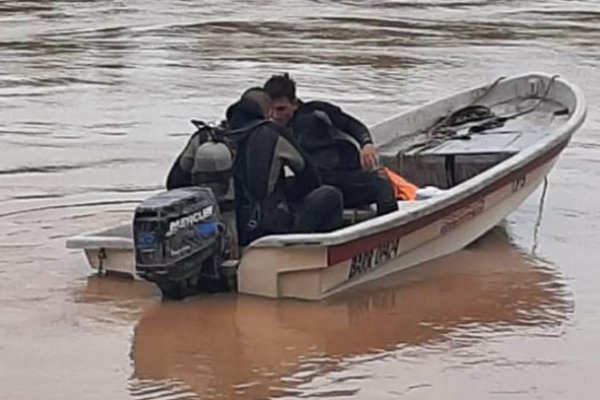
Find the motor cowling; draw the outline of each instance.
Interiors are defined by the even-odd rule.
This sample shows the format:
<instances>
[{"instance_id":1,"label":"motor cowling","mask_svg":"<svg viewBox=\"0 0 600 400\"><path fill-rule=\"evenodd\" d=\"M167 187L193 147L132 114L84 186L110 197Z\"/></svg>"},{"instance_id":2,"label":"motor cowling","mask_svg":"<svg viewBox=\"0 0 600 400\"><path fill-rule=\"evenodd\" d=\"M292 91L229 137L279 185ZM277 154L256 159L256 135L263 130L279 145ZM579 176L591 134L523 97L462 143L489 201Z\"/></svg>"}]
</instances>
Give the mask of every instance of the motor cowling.
<instances>
[{"instance_id":1,"label":"motor cowling","mask_svg":"<svg viewBox=\"0 0 600 400\"><path fill-rule=\"evenodd\" d=\"M136 267L137 272L141 277L158 285L166 298L180 299L199 292L213 292L227 289L227 283L220 272L220 267L227 253L227 243L226 230L220 212L219 205L212 190L207 187L187 187L160 193L147 199L136 208L134 219L134 236Z\"/></svg>"}]
</instances>

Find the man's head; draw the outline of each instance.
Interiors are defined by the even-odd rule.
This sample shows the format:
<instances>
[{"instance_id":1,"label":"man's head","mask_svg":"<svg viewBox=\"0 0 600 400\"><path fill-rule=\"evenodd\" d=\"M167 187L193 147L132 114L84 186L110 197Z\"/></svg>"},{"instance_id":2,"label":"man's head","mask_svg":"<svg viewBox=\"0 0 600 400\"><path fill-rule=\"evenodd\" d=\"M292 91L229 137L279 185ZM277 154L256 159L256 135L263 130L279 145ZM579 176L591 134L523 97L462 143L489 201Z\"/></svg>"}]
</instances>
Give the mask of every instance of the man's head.
<instances>
[{"instance_id":1,"label":"man's head","mask_svg":"<svg viewBox=\"0 0 600 400\"><path fill-rule=\"evenodd\" d=\"M249 99L254 101L259 104L260 107L265 118L268 118L272 104L271 98L270 97L263 88L259 87L252 87L244 92L241 97L243 99Z\"/></svg>"},{"instance_id":2,"label":"man's head","mask_svg":"<svg viewBox=\"0 0 600 400\"><path fill-rule=\"evenodd\" d=\"M259 119L268 119L271 105L271 99L261 87L253 87L244 92L239 100L227 108L226 113L226 118L229 129L238 129L243 127L254 120Z\"/></svg>"},{"instance_id":3,"label":"man's head","mask_svg":"<svg viewBox=\"0 0 600 400\"><path fill-rule=\"evenodd\" d=\"M296 98L296 85L294 80L290 77L288 73L281 75L272 75L267 81L264 86L264 90L271 97L271 108L270 115L273 120L280 125L286 125L292 118L298 106L298 102Z\"/></svg>"}]
</instances>

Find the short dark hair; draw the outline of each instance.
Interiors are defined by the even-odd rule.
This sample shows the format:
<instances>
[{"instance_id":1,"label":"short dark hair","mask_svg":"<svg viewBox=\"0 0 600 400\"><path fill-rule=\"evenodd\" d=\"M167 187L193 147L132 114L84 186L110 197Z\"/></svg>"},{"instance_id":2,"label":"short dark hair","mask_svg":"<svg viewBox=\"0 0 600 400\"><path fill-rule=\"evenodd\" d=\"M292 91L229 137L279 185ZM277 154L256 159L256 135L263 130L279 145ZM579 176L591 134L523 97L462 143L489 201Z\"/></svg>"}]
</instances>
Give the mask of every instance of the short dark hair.
<instances>
[{"instance_id":1,"label":"short dark hair","mask_svg":"<svg viewBox=\"0 0 600 400\"><path fill-rule=\"evenodd\" d=\"M264 89L270 97L274 100L279 99L284 97L292 101L296 101L296 82L292 79L288 73L284 73L279 75L275 74L268 79L264 85Z\"/></svg>"},{"instance_id":2,"label":"short dark hair","mask_svg":"<svg viewBox=\"0 0 600 400\"><path fill-rule=\"evenodd\" d=\"M254 101L259 104L264 115L267 115L271 105L271 98L267 92L263 88L259 87L251 87L244 92L241 97L243 99L249 99Z\"/></svg>"},{"instance_id":3,"label":"short dark hair","mask_svg":"<svg viewBox=\"0 0 600 400\"><path fill-rule=\"evenodd\" d=\"M264 90L262 87L258 86L254 86L247 89L243 92L241 96L242 98L252 92L264 92Z\"/></svg>"}]
</instances>

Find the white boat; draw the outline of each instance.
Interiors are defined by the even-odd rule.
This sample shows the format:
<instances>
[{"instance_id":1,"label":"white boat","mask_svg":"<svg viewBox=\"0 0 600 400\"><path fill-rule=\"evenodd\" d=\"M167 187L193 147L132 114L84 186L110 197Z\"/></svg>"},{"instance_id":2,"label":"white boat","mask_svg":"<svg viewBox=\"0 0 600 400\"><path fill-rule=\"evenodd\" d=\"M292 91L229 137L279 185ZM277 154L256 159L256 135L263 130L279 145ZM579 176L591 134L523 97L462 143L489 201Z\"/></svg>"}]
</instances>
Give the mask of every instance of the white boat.
<instances>
[{"instance_id":1,"label":"white boat","mask_svg":"<svg viewBox=\"0 0 600 400\"><path fill-rule=\"evenodd\" d=\"M336 231L322 234L292 234L265 236L253 242L244 249L237 268L237 290L242 293L278 298L282 297L318 300L361 284L459 250L495 226L533 192L545 178L574 133L583 123L587 111L581 90L562 78L541 73L531 73L514 77L506 78L415 108L372 126L371 131L379 145L381 163L422 187L433 186L443 189L427 199L400 202L399 211L379 217L372 216L369 212L348 210L354 223ZM131 225L123 226L72 238L67 241L67 247L84 249L91 267L102 271L123 273L136 276ZM469 121L469 116L483 110L491 111L495 115Z\"/></svg>"}]
</instances>

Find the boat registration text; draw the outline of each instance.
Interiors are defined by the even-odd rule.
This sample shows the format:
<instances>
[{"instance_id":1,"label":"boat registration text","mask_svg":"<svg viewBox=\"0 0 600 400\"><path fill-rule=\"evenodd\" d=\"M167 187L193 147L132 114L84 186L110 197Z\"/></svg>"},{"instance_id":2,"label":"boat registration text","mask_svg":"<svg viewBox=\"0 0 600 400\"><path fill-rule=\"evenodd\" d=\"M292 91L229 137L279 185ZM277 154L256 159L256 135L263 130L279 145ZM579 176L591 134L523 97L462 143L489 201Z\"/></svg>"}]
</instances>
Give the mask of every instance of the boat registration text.
<instances>
[{"instance_id":1,"label":"boat registration text","mask_svg":"<svg viewBox=\"0 0 600 400\"><path fill-rule=\"evenodd\" d=\"M400 238L396 238L372 249L356 255L352 259L348 279L355 277L373 269L396 257L399 252L399 246Z\"/></svg>"}]
</instances>

